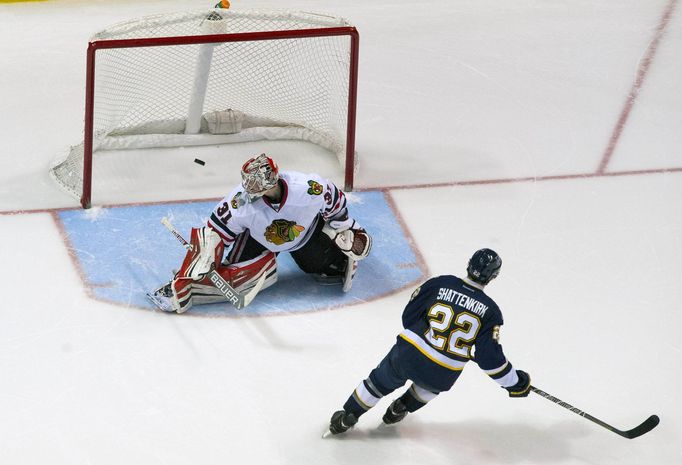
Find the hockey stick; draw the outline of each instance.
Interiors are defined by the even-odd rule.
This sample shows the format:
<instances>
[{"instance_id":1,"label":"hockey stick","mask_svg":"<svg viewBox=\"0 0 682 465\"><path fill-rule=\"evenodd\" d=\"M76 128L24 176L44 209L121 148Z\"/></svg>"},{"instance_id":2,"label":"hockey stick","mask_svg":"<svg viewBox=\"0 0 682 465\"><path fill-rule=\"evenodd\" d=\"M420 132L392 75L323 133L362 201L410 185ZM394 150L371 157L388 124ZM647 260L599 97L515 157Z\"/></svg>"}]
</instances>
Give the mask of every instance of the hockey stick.
<instances>
[{"instance_id":1,"label":"hockey stick","mask_svg":"<svg viewBox=\"0 0 682 465\"><path fill-rule=\"evenodd\" d=\"M214 268L209 273L209 279L213 284L227 300L239 310L249 305L263 286L267 275L263 273L254 286L249 292L242 294L235 290ZM185 240L167 218L163 217L161 222L186 249L190 251L193 249L192 245Z\"/></svg>"},{"instance_id":2,"label":"hockey stick","mask_svg":"<svg viewBox=\"0 0 682 465\"><path fill-rule=\"evenodd\" d=\"M629 430L623 431L616 428L575 407L533 386L530 386L531 391L550 401L575 413L599 425L600 426L621 436L629 439L633 439L649 432L659 424L660 420L657 415L652 415L639 425Z\"/></svg>"}]
</instances>

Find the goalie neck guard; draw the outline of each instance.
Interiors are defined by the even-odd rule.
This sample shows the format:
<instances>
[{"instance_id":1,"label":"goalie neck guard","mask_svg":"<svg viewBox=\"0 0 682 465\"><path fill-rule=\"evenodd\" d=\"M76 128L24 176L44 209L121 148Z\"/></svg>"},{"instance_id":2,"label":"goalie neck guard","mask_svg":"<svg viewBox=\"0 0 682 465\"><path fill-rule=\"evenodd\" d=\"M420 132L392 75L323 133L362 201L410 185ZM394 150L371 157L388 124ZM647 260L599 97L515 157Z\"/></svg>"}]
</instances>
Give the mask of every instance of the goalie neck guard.
<instances>
[{"instance_id":1,"label":"goalie neck guard","mask_svg":"<svg viewBox=\"0 0 682 465\"><path fill-rule=\"evenodd\" d=\"M262 196L268 190L276 186L279 178L279 171L276 163L264 153L258 156L250 159L241 168L242 184L249 197L253 198Z\"/></svg>"}]
</instances>

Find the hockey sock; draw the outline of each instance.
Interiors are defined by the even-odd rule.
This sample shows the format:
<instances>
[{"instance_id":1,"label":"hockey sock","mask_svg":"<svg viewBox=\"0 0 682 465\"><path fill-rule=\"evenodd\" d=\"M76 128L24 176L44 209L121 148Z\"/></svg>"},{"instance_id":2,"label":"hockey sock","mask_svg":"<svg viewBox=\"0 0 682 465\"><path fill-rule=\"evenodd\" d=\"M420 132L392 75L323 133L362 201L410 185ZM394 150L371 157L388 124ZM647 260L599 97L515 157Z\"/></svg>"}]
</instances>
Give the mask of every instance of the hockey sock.
<instances>
[{"instance_id":1,"label":"hockey sock","mask_svg":"<svg viewBox=\"0 0 682 465\"><path fill-rule=\"evenodd\" d=\"M353 393L346 402L343 407L346 412L352 413L358 418L367 411L377 404L383 395L374 385L369 378L362 381L356 388Z\"/></svg>"},{"instance_id":2,"label":"hockey sock","mask_svg":"<svg viewBox=\"0 0 682 465\"><path fill-rule=\"evenodd\" d=\"M408 412L413 412L423 407L431 400L435 398L438 394L427 390L416 385L417 384L412 384L411 386L400 398L403 403L407 408Z\"/></svg>"}]
</instances>

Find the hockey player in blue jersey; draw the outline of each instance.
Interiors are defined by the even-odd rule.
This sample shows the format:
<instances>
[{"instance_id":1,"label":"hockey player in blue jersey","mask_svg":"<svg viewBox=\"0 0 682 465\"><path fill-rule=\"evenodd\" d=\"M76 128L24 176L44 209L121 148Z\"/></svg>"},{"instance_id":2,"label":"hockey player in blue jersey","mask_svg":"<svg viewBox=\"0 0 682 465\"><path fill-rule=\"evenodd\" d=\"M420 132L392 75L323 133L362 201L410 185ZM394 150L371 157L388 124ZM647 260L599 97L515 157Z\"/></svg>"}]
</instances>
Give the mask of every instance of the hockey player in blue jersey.
<instances>
[{"instance_id":1,"label":"hockey player in blue jersey","mask_svg":"<svg viewBox=\"0 0 682 465\"><path fill-rule=\"evenodd\" d=\"M397 342L376 368L370 372L369 377L361 382L339 411L332 414L329 430L331 434L343 433L357 423L359 417L378 403L380 399L404 385L410 379L412 383L406 392L392 402L383 417L384 424L393 424L403 420L409 412L414 412L436 397L439 393L451 389L468 360L474 360L482 370L509 392L509 397L526 397L530 390L530 377L526 372L514 369L505 356L498 339L503 320L499 307L484 291L484 287L499 274L502 262L497 253L489 249L482 249L475 252L469 261L465 280L451 275L439 276L428 280L413 292L402 316L404 329L397 338Z\"/></svg>"}]
</instances>

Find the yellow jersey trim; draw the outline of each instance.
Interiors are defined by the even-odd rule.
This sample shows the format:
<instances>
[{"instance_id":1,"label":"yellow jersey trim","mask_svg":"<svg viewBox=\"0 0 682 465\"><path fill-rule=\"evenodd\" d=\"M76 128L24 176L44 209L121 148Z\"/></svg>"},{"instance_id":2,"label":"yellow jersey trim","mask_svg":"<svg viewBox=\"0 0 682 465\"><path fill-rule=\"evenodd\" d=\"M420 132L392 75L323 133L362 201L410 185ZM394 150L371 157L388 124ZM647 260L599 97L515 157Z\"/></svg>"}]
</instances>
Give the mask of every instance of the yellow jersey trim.
<instances>
[{"instance_id":1,"label":"yellow jersey trim","mask_svg":"<svg viewBox=\"0 0 682 465\"><path fill-rule=\"evenodd\" d=\"M453 371L462 371L466 362L464 362L452 359L440 353L415 333L408 329L406 329L398 335L412 345L431 361L443 367Z\"/></svg>"}]
</instances>

